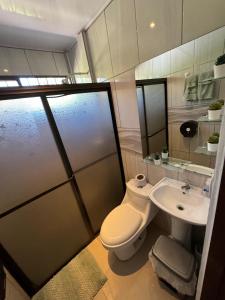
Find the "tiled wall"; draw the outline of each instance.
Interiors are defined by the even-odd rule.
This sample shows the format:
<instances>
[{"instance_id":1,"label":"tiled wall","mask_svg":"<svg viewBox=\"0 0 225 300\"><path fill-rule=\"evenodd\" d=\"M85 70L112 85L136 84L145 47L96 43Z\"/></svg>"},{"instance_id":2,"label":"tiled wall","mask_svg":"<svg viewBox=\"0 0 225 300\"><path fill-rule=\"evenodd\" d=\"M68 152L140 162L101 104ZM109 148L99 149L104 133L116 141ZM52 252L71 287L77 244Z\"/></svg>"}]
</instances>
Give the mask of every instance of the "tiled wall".
<instances>
[{"instance_id":1,"label":"tiled wall","mask_svg":"<svg viewBox=\"0 0 225 300\"><path fill-rule=\"evenodd\" d=\"M145 163L142 158L142 151L140 129L136 94L135 71L135 67L138 63L137 58L139 54L139 63L141 54L136 51L139 46L137 39L137 33L134 25L135 21L134 14L125 12L132 7L134 1L130 0L122 1L114 0L110 6L103 12L87 31L87 33L94 70L97 82L106 81L110 81L112 88L114 107L119 135L126 180L133 178L138 173L145 173L150 183L154 184L165 176L182 180L188 179L195 185L202 187L206 179L205 176L185 171L174 169L169 170L161 167ZM202 108L192 111L187 110L185 104L182 100L184 84L184 76L185 72L193 73L199 71L201 72L210 68L213 64L216 57L223 51L224 43L221 38L224 34L224 29L220 29L214 35L213 33L184 45L180 48L169 51L144 63L137 68L136 79L145 78L169 77L169 109L170 121L174 120L174 125L170 124L170 145L175 145L171 150L173 155L182 157L186 159L190 157L189 153L190 145L184 140L177 139L176 134L178 129L178 125L177 119L186 117L188 120L194 114L196 117L203 113ZM166 230L170 230L168 216L160 212L155 221ZM197 161L203 164L212 165L211 158L206 164L204 157L198 157ZM116 23L119 14L121 18ZM158 9L159 4L155 2ZM113 14L115 18L111 18ZM128 25L132 22L132 26ZM206 111L206 106L203 110Z\"/></svg>"},{"instance_id":2,"label":"tiled wall","mask_svg":"<svg viewBox=\"0 0 225 300\"><path fill-rule=\"evenodd\" d=\"M154 185L165 176L183 181L187 180L192 184L201 187L205 184L206 176L187 171L176 169L175 168L167 169L163 168L163 167L145 163L142 157L142 150L141 145L140 132L136 94L135 78L134 76L135 70L132 70L115 77L116 78L111 79L111 83L113 94L114 107L115 111L120 140L120 147L121 145L123 164L125 173L126 181L135 177L136 174L140 173L144 173L151 184ZM154 221L160 227L168 232L170 231L170 217L161 210Z\"/></svg>"},{"instance_id":3,"label":"tiled wall","mask_svg":"<svg viewBox=\"0 0 225 300\"><path fill-rule=\"evenodd\" d=\"M181 135L179 130L180 126L184 121L191 120L196 120L201 116L207 113L208 101L203 101L193 104L185 100L183 96L185 79L185 73L194 74L199 74L206 71L213 70L213 66L215 61L218 56L224 53L225 41L225 26L204 36L165 53L138 66L136 70L136 79L146 79L164 77L168 77L168 105L169 127L169 136L170 156L191 161L195 163L214 168L215 162L215 157L198 154L194 152L198 145L203 146L206 142L211 133L220 130L220 125L202 123L199 129L199 134L192 138L185 138ZM215 99L220 98L225 98L224 87L218 82L216 85Z\"/></svg>"}]
</instances>

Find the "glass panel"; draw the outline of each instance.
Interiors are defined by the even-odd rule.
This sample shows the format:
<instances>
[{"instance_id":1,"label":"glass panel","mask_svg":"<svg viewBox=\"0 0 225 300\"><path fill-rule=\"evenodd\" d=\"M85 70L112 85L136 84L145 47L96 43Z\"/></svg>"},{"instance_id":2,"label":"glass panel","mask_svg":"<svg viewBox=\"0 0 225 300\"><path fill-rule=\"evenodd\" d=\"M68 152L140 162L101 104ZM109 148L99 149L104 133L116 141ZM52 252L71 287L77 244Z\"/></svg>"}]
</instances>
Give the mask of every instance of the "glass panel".
<instances>
[{"instance_id":1,"label":"glass panel","mask_svg":"<svg viewBox=\"0 0 225 300\"><path fill-rule=\"evenodd\" d=\"M6 82L8 87L14 87L19 86L18 82L15 80L7 80Z\"/></svg>"},{"instance_id":2,"label":"glass panel","mask_svg":"<svg viewBox=\"0 0 225 300\"><path fill-rule=\"evenodd\" d=\"M159 132L151 137L148 138L149 150L149 154L159 152L161 153L162 149L166 144L167 146L166 134L166 130L163 130Z\"/></svg>"},{"instance_id":3,"label":"glass panel","mask_svg":"<svg viewBox=\"0 0 225 300\"><path fill-rule=\"evenodd\" d=\"M68 95L57 98L49 98L49 103L52 110L72 167L74 171L84 167L93 162L116 151L116 147L113 127L107 92L94 92L92 93L87 93Z\"/></svg>"},{"instance_id":4,"label":"glass panel","mask_svg":"<svg viewBox=\"0 0 225 300\"><path fill-rule=\"evenodd\" d=\"M47 78L38 78L39 85L48 85Z\"/></svg>"},{"instance_id":5,"label":"glass panel","mask_svg":"<svg viewBox=\"0 0 225 300\"><path fill-rule=\"evenodd\" d=\"M55 78L56 84L63 84L63 82L62 82L64 78L65 80L65 77L58 77L60 78Z\"/></svg>"},{"instance_id":6,"label":"glass panel","mask_svg":"<svg viewBox=\"0 0 225 300\"><path fill-rule=\"evenodd\" d=\"M33 78L32 77L28 78L29 85L31 86L35 86L39 85L37 78Z\"/></svg>"},{"instance_id":7,"label":"glass panel","mask_svg":"<svg viewBox=\"0 0 225 300\"><path fill-rule=\"evenodd\" d=\"M52 276L54 272L65 264L68 259L75 255L75 253L89 241L89 236L80 212L73 192L69 183L21 208L0 220L0 229L1 243L22 270L35 285L39 285Z\"/></svg>"},{"instance_id":8,"label":"glass panel","mask_svg":"<svg viewBox=\"0 0 225 300\"><path fill-rule=\"evenodd\" d=\"M1 80L0 83L0 87L7 87L7 85L6 81Z\"/></svg>"},{"instance_id":9,"label":"glass panel","mask_svg":"<svg viewBox=\"0 0 225 300\"><path fill-rule=\"evenodd\" d=\"M47 78L48 84L49 85L55 85L56 83L55 78Z\"/></svg>"},{"instance_id":10,"label":"glass panel","mask_svg":"<svg viewBox=\"0 0 225 300\"><path fill-rule=\"evenodd\" d=\"M108 157L103 160L98 162L91 166L75 173L75 176L89 216L91 221L92 226L95 232L99 230L104 219L109 212L116 206L120 204L123 198L123 191L121 175L119 163L117 155L113 155Z\"/></svg>"},{"instance_id":11,"label":"glass panel","mask_svg":"<svg viewBox=\"0 0 225 300\"><path fill-rule=\"evenodd\" d=\"M20 81L22 86L30 86L28 79L29 78L22 78L21 76Z\"/></svg>"},{"instance_id":12,"label":"glass panel","mask_svg":"<svg viewBox=\"0 0 225 300\"><path fill-rule=\"evenodd\" d=\"M0 212L5 211L38 194L43 192L67 179L65 171L49 126L40 98L31 98L0 101L0 154L1 177L0 184Z\"/></svg>"},{"instance_id":13,"label":"glass panel","mask_svg":"<svg viewBox=\"0 0 225 300\"><path fill-rule=\"evenodd\" d=\"M145 98L146 115L147 119L147 125L148 135L152 135L157 132L166 127L166 121L165 114L166 110L165 103L165 97L164 84L158 84L156 85L152 85L144 86Z\"/></svg>"}]
</instances>

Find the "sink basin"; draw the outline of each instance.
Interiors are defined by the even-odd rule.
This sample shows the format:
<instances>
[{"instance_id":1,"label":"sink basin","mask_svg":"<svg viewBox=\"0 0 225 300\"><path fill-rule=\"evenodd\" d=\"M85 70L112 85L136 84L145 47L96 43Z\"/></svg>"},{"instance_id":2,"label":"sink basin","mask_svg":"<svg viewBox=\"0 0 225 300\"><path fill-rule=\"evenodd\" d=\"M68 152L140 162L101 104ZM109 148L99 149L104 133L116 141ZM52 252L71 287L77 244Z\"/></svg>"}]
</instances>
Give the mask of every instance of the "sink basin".
<instances>
[{"instance_id":1,"label":"sink basin","mask_svg":"<svg viewBox=\"0 0 225 300\"><path fill-rule=\"evenodd\" d=\"M181 188L186 183L175 180L168 178L164 178L154 186L150 194L150 197L154 204L164 211L176 218L191 224L198 225L206 225L207 221L210 199L202 194L202 190L203 189L191 186L191 189L185 193Z\"/></svg>"}]
</instances>

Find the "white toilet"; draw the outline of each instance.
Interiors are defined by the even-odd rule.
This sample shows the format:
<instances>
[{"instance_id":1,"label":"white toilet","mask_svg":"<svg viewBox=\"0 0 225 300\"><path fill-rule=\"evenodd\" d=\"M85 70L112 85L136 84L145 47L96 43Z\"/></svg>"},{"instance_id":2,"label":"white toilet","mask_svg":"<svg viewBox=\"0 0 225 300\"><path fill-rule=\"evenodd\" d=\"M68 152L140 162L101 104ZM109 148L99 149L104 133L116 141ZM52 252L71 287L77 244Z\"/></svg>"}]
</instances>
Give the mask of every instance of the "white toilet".
<instances>
[{"instance_id":1,"label":"white toilet","mask_svg":"<svg viewBox=\"0 0 225 300\"><path fill-rule=\"evenodd\" d=\"M146 236L146 228L155 216L158 211L158 209L150 199L149 196L152 186L148 184L141 188L137 187L133 178L130 181L126 183L127 189L122 203L111 211L105 219L101 227L100 236L101 241L104 247L111 251L113 251L120 260L128 260L136 253L142 244Z\"/></svg>"}]
</instances>

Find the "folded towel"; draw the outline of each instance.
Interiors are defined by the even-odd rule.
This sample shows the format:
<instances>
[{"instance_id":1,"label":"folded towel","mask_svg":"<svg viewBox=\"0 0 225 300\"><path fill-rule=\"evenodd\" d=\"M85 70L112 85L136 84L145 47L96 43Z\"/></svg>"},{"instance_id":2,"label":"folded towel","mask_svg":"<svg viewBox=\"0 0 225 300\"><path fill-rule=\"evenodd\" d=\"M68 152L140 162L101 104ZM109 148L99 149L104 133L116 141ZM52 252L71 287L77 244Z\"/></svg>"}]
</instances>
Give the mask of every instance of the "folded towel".
<instances>
[{"instance_id":1,"label":"folded towel","mask_svg":"<svg viewBox=\"0 0 225 300\"><path fill-rule=\"evenodd\" d=\"M198 80L198 99L201 100L207 100L215 98L215 81L213 81L213 71L209 71L200 74Z\"/></svg>"},{"instance_id":2,"label":"folded towel","mask_svg":"<svg viewBox=\"0 0 225 300\"><path fill-rule=\"evenodd\" d=\"M187 101L197 101L198 99L197 95L198 89L198 77L197 75L194 75L187 77L185 81L184 95L184 99Z\"/></svg>"}]
</instances>

